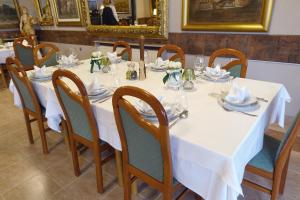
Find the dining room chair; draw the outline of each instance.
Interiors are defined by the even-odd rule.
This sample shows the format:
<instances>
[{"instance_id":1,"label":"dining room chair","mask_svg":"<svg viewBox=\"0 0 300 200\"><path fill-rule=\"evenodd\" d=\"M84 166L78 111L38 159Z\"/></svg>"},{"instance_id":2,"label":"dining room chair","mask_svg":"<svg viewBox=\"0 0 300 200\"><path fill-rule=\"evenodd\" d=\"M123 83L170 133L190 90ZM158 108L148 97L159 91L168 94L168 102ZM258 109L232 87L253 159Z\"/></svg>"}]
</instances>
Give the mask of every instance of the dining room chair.
<instances>
[{"instance_id":1,"label":"dining room chair","mask_svg":"<svg viewBox=\"0 0 300 200\"><path fill-rule=\"evenodd\" d=\"M117 56L121 56L122 60L131 61L132 59L132 50L129 44L130 43L128 43L124 41L116 41L115 43L114 41L113 47L113 51L114 53L117 49L118 48L123 48L123 49L119 54L118 52Z\"/></svg>"},{"instance_id":2,"label":"dining room chair","mask_svg":"<svg viewBox=\"0 0 300 200\"><path fill-rule=\"evenodd\" d=\"M257 175L272 181L271 189L254 182L244 177L243 184L271 195L271 200L276 200L280 194L278 193L283 194L285 185L288 168L291 151L296 139L299 132L300 122L300 113L299 111L294 120L286 132L281 140L276 139L268 135L264 135L264 142L263 149L247 164L246 169L247 172Z\"/></svg>"},{"instance_id":3,"label":"dining room chair","mask_svg":"<svg viewBox=\"0 0 300 200\"><path fill-rule=\"evenodd\" d=\"M6 81L5 73L6 65L4 64L0 64L0 72L1 74L0 75L2 80L2 84L4 88L8 88L7 79Z\"/></svg>"},{"instance_id":4,"label":"dining room chair","mask_svg":"<svg viewBox=\"0 0 300 200\"><path fill-rule=\"evenodd\" d=\"M157 57L166 57L163 55L168 54L169 54L172 56L168 58L168 60L173 61L180 61L182 64L182 68L184 68L185 64L185 56L184 52L181 47L178 46L173 44L167 44L163 46L158 50Z\"/></svg>"},{"instance_id":5,"label":"dining room chair","mask_svg":"<svg viewBox=\"0 0 300 200\"><path fill-rule=\"evenodd\" d=\"M13 45L15 56L19 61L26 71L28 70L32 70L35 63L33 54L34 42L32 38L30 37L21 37L14 40ZM27 41L27 43L25 46L24 41Z\"/></svg>"},{"instance_id":6,"label":"dining room chair","mask_svg":"<svg viewBox=\"0 0 300 200\"><path fill-rule=\"evenodd\" d=\"M59 48L56 46L52 44L48 43L42 43L34 47L33 52L34 59L35 65L41 67L45 65L46 67L58 65L56 56L58 51L59 53ZM41 53L39 52L43 52L43 54L41 57Z\"/></svg>"},{"instance_id":7,"label":"dining room chair","mask_svg":"<svg viewBox=\"0 0 300 200\"><path fill-rule=\"evenodd\" d=\"M140 88L129 86L125 86L117 89L113 96L113 109L118 131L120 137L122 148L123 171L124 191L124 200L128 200L131 199L131 185L137 178L141 179L148 184L163 193L163 200L170 200L177 189L184 187L173 177L172 168L172 162L170 149L169 132L169 127L167 115L165 110L159 101L150 93ZM133 104L128 101L128 97L144 101L153 109L158 119L158 124L157 126L144 119L134 106ZM179 194L178 198L182 198L188 190L185 188L182 193Z\"/></svg>"},{"instance_id":8,"label":"dining room chair","mask_svg":"<svg viewBox=\"0 0 300 200\"><path fill-rule=\"evenodd\" d=\"M231 76L236 77L245 78L247 73L247 68L248 64L247 57L241 52L237 50L229 48L221 48L223 49L219 49L213 52L209 59L208 66L209 67L213 67L214 65L215 59L218 57L229 57L229 56L234 60L232 60L224 66L221 68L230 72Z\"/></svg>"},{"instance_id":9,"label":"dining room chair","mask_svg":"<svg viewBox=\"0 0 300 200\"><path fill-rule=\"evenodd\" d=\"M32 132L31 123L37 121L41 139L42 143L43 153L48 154L49 152L47 143L46 132L50 130L49 128L44 126L44 122L48 119L45 118L45 108L41 105L37 96L26 73L23 68L18 59L14 59L10 57L6 59L6 64L11 77L17 91L20 97L21 102L27 130L29 140L30 144L34 144L33 136Z\"/></svg>"},{"instance_id":10,"label":"dining room chair","mask_svg":"<svg viewBox=\"0 0 300 200\"><path fill-rule=\"evenodd\" d=\"M89 148L93 151L96 168L97 191L100 193L104 192L103 184L102 165L114 157L113 152L104 158L103 157L102 153L108 152L113 149L106 143L100 139L98 130L95 118L93 112L85 87L83 83L77 75L70 71L60 69L55 71L52 77L53 86L67 122L67 126L69 133L71 147L74 172L77 177L81 174L79 164L77 150L77 144L81 144ZM77 88L73 90L66 84L64 80L68 80Z\"/></svg>"}]
</instances>

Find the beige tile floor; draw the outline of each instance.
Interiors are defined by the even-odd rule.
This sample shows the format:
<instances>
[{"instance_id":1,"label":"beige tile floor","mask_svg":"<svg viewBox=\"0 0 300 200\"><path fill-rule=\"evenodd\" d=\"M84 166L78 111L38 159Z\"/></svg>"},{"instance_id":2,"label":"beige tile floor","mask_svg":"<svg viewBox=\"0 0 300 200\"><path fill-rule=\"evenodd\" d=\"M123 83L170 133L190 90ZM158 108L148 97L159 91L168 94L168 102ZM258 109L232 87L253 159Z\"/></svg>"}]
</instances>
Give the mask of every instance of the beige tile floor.
<instances>
[{"instance_id":1,"label":"beige tile floor","mask_svg":"<svg viewBox=\"0 0 300 200\"><path fill-rule=\"evenodd\" d=\"M104 170L104 182L106 190L104 194L101 195L96 192L96 187L95 172L91 152L87 151L80 156L80 163L84 170L81 176L75 178L73 171L71 155L67 147L63 142L63 138L53 132L48 134L48 140L51 150L49 155L43 155L37 127L33 128L35 143L34 145L30 145L27 139L26 128L21 110L17 109L13 104L12 96L7 89L0 89L0 200L72 200L91 200L98 199L109 200L122 199L123 192L121 187L118 186L115 173L115 165L113 160L105 165ZM285 200L300 200L300 153L293 151L291 159L285 193L281 198ZM151 199L162 199L162 196L155 190L147 186L143 183L139 183L139 193L132 198L136 200ZM238 198L241 200L266 200L270 198L266 195L248 188L244 188L245 197ZM196 199L190 193L185 199Z\"/></svg>"}]
</instances>

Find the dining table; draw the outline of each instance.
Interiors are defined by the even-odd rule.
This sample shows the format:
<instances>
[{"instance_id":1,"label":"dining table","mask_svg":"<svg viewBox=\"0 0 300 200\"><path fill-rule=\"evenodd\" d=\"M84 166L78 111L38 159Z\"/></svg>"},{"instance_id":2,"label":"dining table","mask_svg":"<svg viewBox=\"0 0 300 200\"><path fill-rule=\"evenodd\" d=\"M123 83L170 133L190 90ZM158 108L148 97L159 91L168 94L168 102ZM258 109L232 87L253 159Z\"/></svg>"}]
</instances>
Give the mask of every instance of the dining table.
<instances>
[{"instance_id":1,"label":"dining table","mask_svg":"<svg viewBox=\"0 0 300 200\"><path fill-rule=\"evenodd\" d=\"M194 83L195 88L189 91L169 89L162 81L166 73L146 69L146 80L126 80L127 62L116 64L111 72L105 74L101 70L90 74L90 60L88 59L73 67L65 68L76 74L87 86L97 79L103 85L110 88L114 88L127 85L134 86L144 89L158 98L162 98L167 102L184 103L189 113L187 119L182 119L170 127L169 131L171 152L173 168L173 176L183 185L208 200L236 200L239 195L244 195L241 186L246 166L249 161L262 149L265 131L270 124L277 123L282 127L284 126L286 103L291 101L291 97L283 84L242 78L236 78L231 81L250 90L252 96L262 98L267 101L258 101L258 108L251 112L252 116L239 112L231 112L220 106L219 98L210 94L224 87L226 83L217 83L198 78ZM122 151L121 144L114 116L112 104L112 97L106 101L91 103L99 132L99 137L117 150ZM51 81L32 81L33 87L42 105L46 110L45 116L49 127L54 130L60 132L60 123L63 113L57 98ZM14 96L15 106L22 107L18 93L14 85L10 81L10 89ZM77 89L68 80L64 80L73 90ZM53 71L59 67L51 67ZM134 99L131 99L132 103L136 103Z\"/></svg>"}]
</instances>

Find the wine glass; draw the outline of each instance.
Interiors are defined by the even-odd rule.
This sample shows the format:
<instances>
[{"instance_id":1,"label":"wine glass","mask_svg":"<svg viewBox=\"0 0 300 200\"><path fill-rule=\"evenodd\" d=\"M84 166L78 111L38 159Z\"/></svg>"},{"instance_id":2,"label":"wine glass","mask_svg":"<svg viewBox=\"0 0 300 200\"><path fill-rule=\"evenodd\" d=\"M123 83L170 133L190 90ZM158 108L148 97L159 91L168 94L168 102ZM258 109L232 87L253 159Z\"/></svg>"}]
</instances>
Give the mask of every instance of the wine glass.
<instances>
[{"instance_id":1,"label":"wine glass","mask_svg":"<svg viewBox=\"0 0 300 200\"><path fill-rule=\"evenodd\" d=\"M205 67L204 63L205 61L205 57L202 55L198 56L197 56L194 62L194 67L196 71L201 71L199 72L203 73Z\"/></svg>"},{"instance_id":2,"label":"wine glass","mask_svg":"<svg viewBox=\"0 0 300 200\"><path fill-rule=\"evenodd\" d=\"M149 56L149 52L147 49L144 53L144 58L146 66L147 65L151 62L151 60Z\"/></svg>"},{"instance_id":3,"label":"wine glass","mask_svg":"<svg viewBox=\"0 0 300 200\"><path fill-rule=\"evenodd\" d=\"M56 62L57 62L59 67L61 67L62 61L62 55L60 53L56 53Z\"/></svg>"}]
</instances>

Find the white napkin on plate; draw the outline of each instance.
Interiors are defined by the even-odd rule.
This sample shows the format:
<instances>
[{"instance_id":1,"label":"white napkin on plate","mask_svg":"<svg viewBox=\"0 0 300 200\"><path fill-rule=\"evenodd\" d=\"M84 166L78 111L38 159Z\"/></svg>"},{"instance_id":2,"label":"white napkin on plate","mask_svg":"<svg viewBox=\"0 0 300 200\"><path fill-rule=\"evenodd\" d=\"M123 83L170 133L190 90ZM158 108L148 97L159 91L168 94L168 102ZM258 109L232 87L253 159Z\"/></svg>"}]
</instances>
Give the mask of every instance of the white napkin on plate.
<instances>
[{"instance_id":1,"label":"white napkin on plate","mask_svg":"<svg viewBox=\"0 0 300 200\"><path fill-rule=\"evenodd\" d=\"M155 115L154 111L149 104L144 101L140 100L139 100L136 104L138 108L138 110L140 110L143 114L150 115ZM160 96L157 98L163 106L166 112L169 113L171 110L171 108L169 104L165 101L165 97L161 96Z\"/></svg>"},{"instance_id":2,"label":"white napkin on plate","mask_svg":"<svg viewBox=\"0 0 300 200\"><path fill-rule=\"evenodd\" d=\"M93 52L92 53L93 58L94 57L98 57L98 58L102 56L102 52L100 51L95 51Z\"/></svg>"},{"instance_id":3,"label":"white napkin on plate","mask_svg":"<svg viewBox=\"0 0 300 200\"><path fill-rule=\"evenodd\" d=\"M182 67L182 63L177 61L170 61L168 65L170 68L181 68Z\"/></svg>"},{"instance_id":4,"label":"white napkin on plate","mask_svg":"<svg viewBox=\"0 0 300 200\"><path fill-rule=\"evenodd\" d=\"M4 43L4 46L7 48L13 47L13 42L8 42Z\"/></svg>"},{"instance_id":5,"label":"white napkin on plate","mask_svg":"<svg viewBox=\"0 0 300 200\"><path fill-rule=\"evenodd\" d=\"M223 77L229 75L230 73L223 69L221 69L221 65L217 64L214 68L210 67L206 67L206 69L204 73L209 76L222 78Z\"/></svg>"},{"instance_id":6,"label":"white napkin on plate","mask_svg":"<svg viewBox=\"0 0 300 200\"><path fill-rule=\"evenodd\" d=\"M87 92L89 95L94 93L98 90L103 88L103 87L100 82L98 78L96 76L90 83L86 85L86 88Z\"/></svg>"},{"instance_id":7,"label":"white napkin on plate","mask_svg":"<svg viewBox=\"0 0 300 200\"><path fill-rule=\"evenodd\" d=\"M117 56L117 52L116 51L114 52L110 53L112 52L107 52L107 56L111 63L117 63L121 61L121 57Z\"/></svg>"},{"instance_id":8,"label":"white napkin on plate","mask_svg":"<svg viewBox=\"0 0 300 200\"><path fill-rule=\"evenodd\" d=\"M67 56L63 55L61 58L61 64L65 65L69 65L74 64L79 61L78 60L76 57L77 56L75 56L71 54L72 55Z\"/></svg>"},{"instance_id":9,"label":"white napkin on plate","mask_svg":"<svg viewBox=\"0 0 300 200\"><path fill-rule=\"evenodd\" d=\"M250 92L247 87L236 85L238 84L234 83L233 84L225 98L226 101L239 104L244 102L248 100L250 97Z\"/></svg>"},{"instance_id":10,"label":"white napkin on plate","mask_svg":"<svg viewBox=\"0 0 300 200\"><path fill-rule=\"evenodd\" d=\"M47 69L45 65L41 67L35 66L34 67L34 76L37 77L44 77L48 75L50 73L47 73Z\"/></svg>"}]
</instances>

